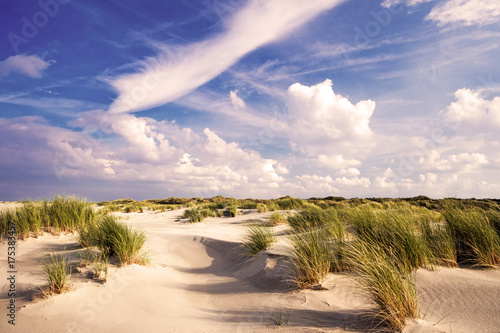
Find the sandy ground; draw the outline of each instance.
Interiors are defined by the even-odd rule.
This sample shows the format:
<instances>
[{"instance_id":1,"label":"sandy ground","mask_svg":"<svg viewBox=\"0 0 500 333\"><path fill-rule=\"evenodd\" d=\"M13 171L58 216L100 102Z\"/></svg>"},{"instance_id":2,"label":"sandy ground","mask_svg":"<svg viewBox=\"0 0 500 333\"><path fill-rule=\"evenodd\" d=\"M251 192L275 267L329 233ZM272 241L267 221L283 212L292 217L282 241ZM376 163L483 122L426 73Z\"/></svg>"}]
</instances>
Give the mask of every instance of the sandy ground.
<instances>
[{"instance_id":1,"label":"sandy ground","mask_svg":"<svg viewBox=\"0 0 500 333\"><path fill-rule=\"evenodd\" d=\"M281 241L269 250L252 258L241 256L241 242L247 226L257 220L265 221L270 213L257 214L252 212L232 218L208 218L202 223L191 224L178 220L183 211L173 211L164 213L141 213L119 214L125 222L145 232L149 238L145 246L150 249L153 260L152 265L148 267L134 265L122 268L112 267L107 283L86 278L84 272L72 274L71 291L47 299L31 300L39 288L45 284L41 262L49 253L65 253L75 259L81 250L72 235L54 236L47 234L41 237L18 242L16 254L16 327L8 324L7 244L0 244L0 260L3 273L0 303L0 332L268 332L366 332L373 328L372 303L360 290L352 276L332 274L323 285L327 290L294 290L282 279L286 275L287 229L281 225L275 229ZM409 324L405 332L500 332L500 271L443 268L438 271L419 270L416 275L417 286L421 297L422 318Z\"/></svg>"}]
</instances>

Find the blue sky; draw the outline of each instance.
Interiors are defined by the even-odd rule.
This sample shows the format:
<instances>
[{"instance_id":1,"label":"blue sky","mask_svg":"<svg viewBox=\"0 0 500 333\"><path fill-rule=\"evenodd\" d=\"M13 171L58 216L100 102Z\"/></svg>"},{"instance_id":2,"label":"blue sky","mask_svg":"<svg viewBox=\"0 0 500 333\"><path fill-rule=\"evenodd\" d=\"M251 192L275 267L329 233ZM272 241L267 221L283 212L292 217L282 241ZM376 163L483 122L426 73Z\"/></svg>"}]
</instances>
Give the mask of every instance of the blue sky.
<instances>
[{"instance_id":1,"label":"blue sky","mask_svg":"<svg viewBox=\"0 0 500 333\"><path fill-rule=\"evenodd\" d=\"M0 200L16 200L64 193L81 195L95 201L128 197L140 199L176 196L203 197L220 196L271 198L287 195L302 197L337 195L347 197L401 197L423 195L434 197L498 197L500 162L500 3L495 0L308 0L93 1L44 0L38 1L0 1Z\"/></svg>"}]
</instances>

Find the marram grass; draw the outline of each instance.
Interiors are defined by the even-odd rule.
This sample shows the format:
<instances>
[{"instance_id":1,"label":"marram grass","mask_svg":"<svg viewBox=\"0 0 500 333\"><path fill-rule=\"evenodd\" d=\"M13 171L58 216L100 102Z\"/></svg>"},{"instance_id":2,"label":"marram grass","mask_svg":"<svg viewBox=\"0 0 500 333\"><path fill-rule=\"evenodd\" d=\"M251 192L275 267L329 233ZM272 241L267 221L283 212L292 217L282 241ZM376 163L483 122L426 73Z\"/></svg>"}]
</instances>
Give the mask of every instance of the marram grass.
<instances>
[{"instance_id":1,"label":"marram grass","mask_svg":"<svg viewBox=\"0 0 500 333\"><path fill-rule=\"evenodd\" d=\"M45 278L49 285L47 290L44 291L47 293L51 293L60 294L65 290L66 284L70 277L69 268L65 256L59 257L55 255L52 255L49 260L43 263L43 267L45 272Z\"/></svg>"},{"instance_id":2,"label":"marram grass","mask_svg":"<svg viewBox=\"0 0 500 333\"><path fill-rule=\"evenodd\" d=\"M406 268L401 266L398 258L387 255L386 250L375 244L371 244L365 241L357 241L349 250L349 256L351 260L350 265L357 274L360 283L367 293L378 306L379 310L378 316L392 328L399 331L403 329L407 318L418 318L420 314L416 290L414 283L412 281L411 274Z\"/></svg>"},{"instance_id":3,"label":"marram grass","mask_svg":"<svg viewBox=\"0 0 500 333\"><path fill-rule=\"evenodd\" d=\"M243 245L246 252L251 255L255 255L259 252L268 248L276 241L276 238L272 229L272 228L266 226L252 225L248 229L246 234L244 238Z\"/></svg>"}]
</instances>

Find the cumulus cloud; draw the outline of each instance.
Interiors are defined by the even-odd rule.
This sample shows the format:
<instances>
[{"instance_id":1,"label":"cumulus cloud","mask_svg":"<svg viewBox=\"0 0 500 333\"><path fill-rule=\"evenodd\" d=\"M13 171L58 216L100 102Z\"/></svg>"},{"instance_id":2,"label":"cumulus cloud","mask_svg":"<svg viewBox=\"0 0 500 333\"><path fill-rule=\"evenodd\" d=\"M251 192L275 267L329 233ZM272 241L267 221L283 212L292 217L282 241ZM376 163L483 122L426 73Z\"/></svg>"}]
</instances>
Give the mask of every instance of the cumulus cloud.
<instances>
[{"instance_id":1,"label":"cumulus cloud","mask_svg":"<svg viewBox=\"0 0 500 333\"><path fill-rule=\"evenodd\" d=\"M11 56L4 60L0 62L0 78L5 77L12 73L16 73L24 75L33 78L40 78L43 76L44 70L48 68L51 64L51 62L48 62L35 55L14 55L16 56Z\"/></svg>"},{"instance_id":2,"label":"cumulus cloud","mask_svg":"<svg viewBox=\"0 0 500 333\"><path fill-rule=\"evenodd\" d=\"M319 163L340 169L361 165L359 160L343 156L347 154L352 154L373 147L373 133L369 126L371 117L375 109L375 102L369 100L361 101L355 104L351 103L348 99L334 92L331 80L327 80L322 83L310 87L297 83L290 86L286 94L286 103L289 115L289 135L292 148L310 156L317 156Z\"/></svg>"},{"instance_id":3,"label":"cumulus cloud","mask_svg":"<svg viewBox=\"0 0 500 333\"><path fill-rule=\"evenodd\" d=\"M129 114L114 114L99 110L84 114L70 125L84 128L90 131L97 129L116 135L120 138L121 145L112 148L116 160L101 160L97 162L105 167L105 172L112 174L118 179L137 179L162 182L179 191L191 193L191 195L208 196L224 193L249 193L276 189L283 180L282 176L290 171L277 160L262 158L258 152L242 149L237 142L227 142L207 127L202 133L195 133L191 128L182 128L173 122L159 121L145 117L139 117Z\"/></svg>"},{"instance_id":4,"label":"cumulus cloud","mask_svg":"<svg viewBox=\"0 0 500 333\"><path fill-rule=\"evenodd\" d=\"M115 102L110 106L110 111L115 112L139 111L168 103L184 95L219 75L235 63L247 53L261 46L280 39L307 22L323 11L331 8L344 0L313 0L309 1L293 0L270 0L266 1L250 0L245 7L240 10L226 23L227 27L226 31L215 37L182 47L175 47L163 46L165 52L141 62L141 68L139 72L131 74L126 74L110 80L110 84L115 88L119 95Z\"/></svg>"},{"instance_id":5,"label":"cumulus cloud","mask_svg":"<svg viewBox=\"0 0 500 333\"><path fill-rule=\"evenodd\" d=\"M479 92L469 89L464 89L456 90L455 95L456 101L452 102L446 109L446 116L457 128L461 124L465 124L468 126L473 126L477 129L479 127L483 128L498 129L500 128L500 97L496 97L491 100L487 100L482 98Z\"/></svg>"},{"instance_id":6,"label":"cumulus cloud","mask_svg":"<svg viewBox=\"0 0 500 333\"><path fill-rule=\"evenodd\" d=\"M329 156L327 155L322 154L318 156L318 162L329 167L336 169L344 169L348 167L357 166L361 165L361 161L354 159L345 159L342 154Z\"/></svg>"},{"instance_id":7,"label":"cumulus cloud","mask_svg":"<svg viewBox=\"0 0 500 333\"><path fill-rule=\"evenodd\" d=\"M482 25L500 22L500 2L496 0L449 0L434 7L428 15L426 19L434 21L440 26L452 23L457 23L465 25L471 25L475 24Z\"/></svg>"}]
</instances>

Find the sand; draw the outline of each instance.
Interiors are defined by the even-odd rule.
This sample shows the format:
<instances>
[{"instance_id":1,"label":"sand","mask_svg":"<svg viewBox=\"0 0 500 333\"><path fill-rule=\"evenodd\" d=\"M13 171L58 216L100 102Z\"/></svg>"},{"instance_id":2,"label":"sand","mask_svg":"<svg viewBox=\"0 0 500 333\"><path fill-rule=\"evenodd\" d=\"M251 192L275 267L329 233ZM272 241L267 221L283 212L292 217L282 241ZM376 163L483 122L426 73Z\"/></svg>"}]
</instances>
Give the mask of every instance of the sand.
<instances>
[{"instance_id":1,"label":"sand","mask_svg":"<svg viewBox=\"0 0 500 333\"><path fill-rule=\"evenodd\" d=\"M322 285L326 290L295 290L283 279L286 275L287 231L285 226L275 227L280 241L270 249L251 258L241 256L241 243L247 226L257 220L264 221L271 214L249 211L234 218L209 218L201 223L192 224L179 220L182 210L160 213L155 212L119 214L124 222L144 231L148 237L146 246L151 252L153 261L149 267L134 265L122 268L112 267L107 282L88 279L84 271L72 274L70 292L43 299L31 300L39 288L45 284L41 262L49 253L66 253L74 258L80 250L73 235L54 236L50 234L17 242L16 306L16 327L7 323L8 285L4 277L1 285L0 316L0 332L256 332L366 332L373 328L373 303L360 290L354 278L348 274L331 274ZM417 288L421 297L422 318L409 323L404 332L500 332L500 271L442 268L436 271L420 270L416 273ZM0 246L0 259L2 271L6 272L7 245L4 241Z\"/></svg>"}]
</instances>

